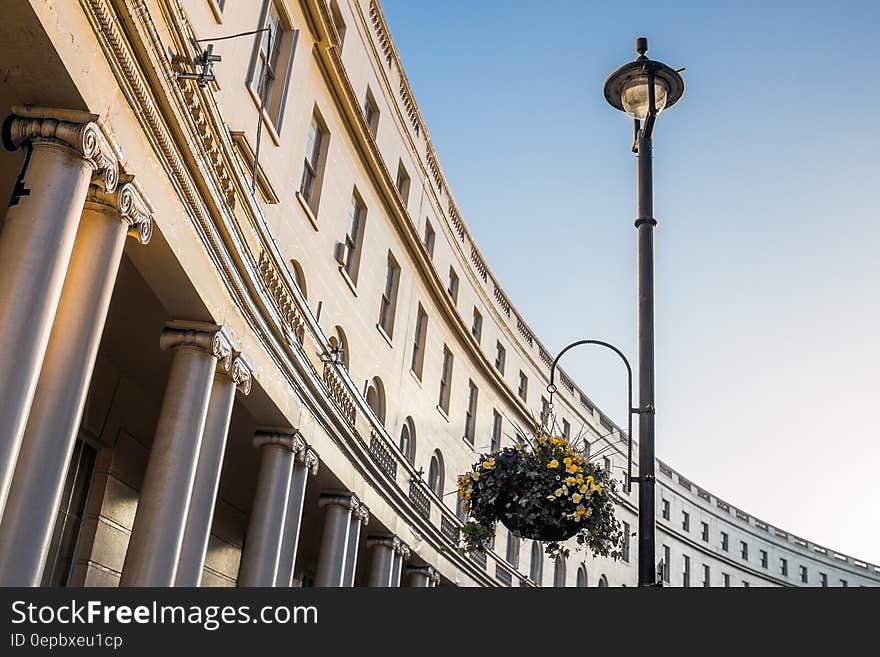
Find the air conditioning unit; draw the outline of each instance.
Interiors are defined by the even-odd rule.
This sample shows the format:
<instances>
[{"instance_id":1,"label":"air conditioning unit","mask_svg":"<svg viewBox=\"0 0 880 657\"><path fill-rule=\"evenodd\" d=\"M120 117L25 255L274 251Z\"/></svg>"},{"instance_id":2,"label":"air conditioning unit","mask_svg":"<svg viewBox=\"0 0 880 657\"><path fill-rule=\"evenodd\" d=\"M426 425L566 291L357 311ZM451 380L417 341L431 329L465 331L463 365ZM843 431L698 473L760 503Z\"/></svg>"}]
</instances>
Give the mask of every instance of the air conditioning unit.
<instances>
[{"instance_id":1,"label":"air conditioning unit","mask_svg":"<svg viewBox=\"0 0 880 657\"><path fill-rule=\"evenodd\" d=\"M334 258L339 265L344 265L345 261L345 243L337 241L334 247Z\"/></svg>"}]
</instances>

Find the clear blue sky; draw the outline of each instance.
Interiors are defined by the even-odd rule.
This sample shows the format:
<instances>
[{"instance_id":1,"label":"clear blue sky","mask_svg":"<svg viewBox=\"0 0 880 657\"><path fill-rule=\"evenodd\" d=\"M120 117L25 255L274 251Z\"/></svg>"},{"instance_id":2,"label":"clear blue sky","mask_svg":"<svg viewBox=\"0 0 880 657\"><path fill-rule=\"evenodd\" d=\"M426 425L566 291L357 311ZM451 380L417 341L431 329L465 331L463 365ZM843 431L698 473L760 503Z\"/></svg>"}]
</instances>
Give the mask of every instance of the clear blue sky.
<instances>
[{"instance_id":1,"label":"clear blue sky","mask_svg":"<svg viewBox=\"0 0 880 657\"><path fill-rule=\"evenodd\" d=\"M655 131L657 351L657 454L700 485L765 520L827 546L880 564L879 391L880 215L877 211L880 77L875 68L880 2L637 2L384 0L383 8L443 166L475 239L520 311L551 350L584 336L608 339L636 357L635 160L629 152L631 123L605 103L601 87L608 72L634 57L633 38L648 35L652 56L676 68L686 66L686 96L661 118ZM565 367L619 424L625 422L624 378L612 356L583 349L566 357Z\"/></svg>"}]
</instances>

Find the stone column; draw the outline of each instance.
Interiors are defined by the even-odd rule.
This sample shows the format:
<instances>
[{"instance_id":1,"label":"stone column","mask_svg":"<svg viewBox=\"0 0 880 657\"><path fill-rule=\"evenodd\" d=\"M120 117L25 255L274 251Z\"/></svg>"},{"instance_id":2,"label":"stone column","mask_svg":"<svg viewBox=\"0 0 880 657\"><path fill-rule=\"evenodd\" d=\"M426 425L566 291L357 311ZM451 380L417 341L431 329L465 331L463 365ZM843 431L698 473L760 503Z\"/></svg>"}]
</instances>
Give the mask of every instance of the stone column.
<instances>
[{"instance_id":1,"label":"stone column","mask_svg":"<svg viewBox=\"0 0 880 657\"><path fill-rule=\"evenodd\" d=\"M348 492L322 495L318 505L325 508L325 519L315 582L315 587L340 587L345 585L348 564L352 563L348 554L351 543L349 536L353 518L360 522L359 516L361 505L356 496ZM359 534L359 525L355 524L357 529Z\"/></svg>"},{"instance_id":2,"label":"stone column","mask_svg":"<svg viewBox=\"0 0 880 657\"><path fill-rule=\"evenodd\" d=\"M320 463L316 453L308 447L297 453L294 465L284 524L278 569L275 581L275 586L282 587L292 587L296 559L307 479L309 473L316 475Z\"/></svg>"},{"instance_id":3,"label":"stone column","mask_svg":"<svg viewBox=\"0 0 880 657\"><path fill-rule=\"evenodd\" d=\"M367 538L367 545L372 554L372 560L368 586L373 587L399 587L400 583L401 566L405 555L409 556L409 548L401 542L398 537L391 535L371 536Z\"/></svg>"},{"instance_id":4,"label":"stone column","mask_svg":"<svg viewBox=\"0 0 880 657\"><path fill-rule=\"evenodd\" d=\"M369 512L368 508L358 501L358 506L352 510L348 535L348 541L345 568L345 573L343 579L343 587L353 587L356 573L359 542L361 525L367 525L369 518Z\"/></svg>"},{"instance_id":5,"label":"stone column","mask_svg":"<svg viewBox=\"0 0 880 657\"><path fill-rule=\"evenodd\" d=\"M238 579L238 587L270 587L275 585L280 555L295 454L306 449L305 443L298 432L259 431L254 438L254 446L261 449L261 460L256 491L251 511Z\"/></svg>"},{"instance_id":6,"label":"stone column","mask_svg":"<svg viewBox=\"0 0 880 657\"><path fill-rule=\"evenodd\" d=\"M439 582L439 575L433 567L429 566L409 566L406 571L409 587L436 587Z\"/></svg>"},{"instance_id":7,"label":"stone column","mask_svg":"<svg viewBox=\"0 0 880 657\"><path fill-rule=\"evenodd\" d=\"M221 360L218 364L215 373L190 501L183 541L176 576L176 586L196 587L200 585L209 539L227 439L236 391L240 390L244 396L249 394L251 386L251 372L243 359L236 353L229 368L227 360Z\"/></svg>"},{"instance_id":8,"label":"stone column","mask_svg":"<svg viewBox=\"0 0 880 657\"><path fill-rule=\"evenodd\" d=\"M5 149L15 150L23 146L27 149L25 162L0 231L0 370L3 374L3 384L0 388L0 514L5 506L18 454L65 277L90 181L94 177L108 194L116 189L118 178L117 159L95 121L98 116L79 112L57 110L66 120L49 117L49 111L22 110L6 118L1 131Z\"/></svg>"},{"instance_id":9,"label":"stone column","mask_svg":"<svg viewBox=\"0 0 880 657\"><path fill-rule=\"evenodd\" d=\"M78 433L94 365L127 234L134 234L143 245L150 240L152 222L146 205L136 186L126 181L115 193L107 193L100 185L92 184L77 232L74 247L31 407L0 529L0 586L39 586L52 535L70 458Z\"/></svg>"},{"instance_id":10,"label":"stone column","mask_svg":"<svg viewBox=\"0 0 880 657\"><path fill-rule=\"evenodd\" d=\"M205 424L214 371L218 360L230 361L232 348L217 326L191 323L173 322L163 329L160 341L161 348L174 350L173 359L146 471L120 582L121 586L172 586L175 580L203 432Z\"/></svg>"}]
</instances>

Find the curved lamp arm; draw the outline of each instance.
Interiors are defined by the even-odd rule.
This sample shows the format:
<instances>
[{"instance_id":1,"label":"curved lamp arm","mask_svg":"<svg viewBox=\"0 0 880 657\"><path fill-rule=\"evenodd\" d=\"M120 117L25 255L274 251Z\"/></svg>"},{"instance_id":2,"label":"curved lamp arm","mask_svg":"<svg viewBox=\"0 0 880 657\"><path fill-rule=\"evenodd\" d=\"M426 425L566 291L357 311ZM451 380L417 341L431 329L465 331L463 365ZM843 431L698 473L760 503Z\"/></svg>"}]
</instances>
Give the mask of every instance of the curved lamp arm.
<instances>
[{"instance_id":1,"label":"curved lamp arm","mask_svg":"<svg viewBox=\"0 0 880 657\"><path fill-rule=\"evenodd\" d=\"M639 409L633 407L632 376L632 369L628 360L621 350L609 343L599 340L586 339L574 342L563 348L553 360L550 371L550 382L547 388L550 398L549 402L552 406L553 396L557 390L555 383L555 375L558 362L565 353L576 346L591 344L601 346L611 350L618 355L625 365L627 374L628 416L628 458L626 491L631 493L632 485L632 415L641 413Z\"/></svg>"}]
</instances>

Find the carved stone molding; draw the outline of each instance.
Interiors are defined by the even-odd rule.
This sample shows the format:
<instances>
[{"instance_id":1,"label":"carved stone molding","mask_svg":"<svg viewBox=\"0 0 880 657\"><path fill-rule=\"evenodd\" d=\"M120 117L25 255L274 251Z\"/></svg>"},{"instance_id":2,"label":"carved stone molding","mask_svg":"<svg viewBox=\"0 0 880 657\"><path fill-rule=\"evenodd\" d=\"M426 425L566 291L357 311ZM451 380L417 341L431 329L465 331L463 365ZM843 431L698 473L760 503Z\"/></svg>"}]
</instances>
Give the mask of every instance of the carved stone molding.
<instances>
[{"instance_id":1,"label":"carved stone molding","mask_svg":"<svg viewBox=\"0 0 880 657\"><path fill-rule=\"evenodd\" d=\"M11 151L16 150L26 143L37 144L54 144L75 151L93 168L105 190L112 193L117 187L119 174L117 158L111 146L94 121L78 122L46 117L42 118L20 116L12 113L3 124L2 137L4 147Z\"/></svg>"},{"instance_id":2,"label":"carved stone molding","mask_svg":"<svg viewBox=\"0 0 880 657\"><path fill-rule=\"evenodd\" d=\"M405 574L409 575L409 574L413 573L421 575L428 579L432 587L439 585L440 576L436 569L431 566L408 566L405 570Z\"/></svg>"},{"instance_id":3,"label":"carved stone molding","mask_svg":"<svg viewBox=\"0 0 880 657\"><path fill-rule=\"evenodd\" d=\"M235 384L239 391L244 395L248 395L252 386L252 382L251 369L239 353L233 351L233 356L230 368L228 370L228 375ZM218 374L220 371L220 363L218 363Z\"/></svg>"},{"instance_id":4,"label":"carved stone molding","mask_svg":"<svg viewBox=\"0 0 880 657\"><path fill-rule=\"evenodd\" d=\"M228 370L231 365L232 348L227 337L223 335L221 327L215 325L183 322L170 322L163 328L160 338L160 349L167 350L181 348L193 348L202 350L208 353L218 360Z\"/></svg>"},{"instance_id":5,"label":"carved stone molding","mask_svg":"<svg viewBox=\"0 0 880 657\"><path fill-rule=\"evenodd\" d=\"M325 493L320 496L319 501L319 507L331 505L339 505L351 510L352 517L357 519L364 525L368 524L370 516L368 507L361 502L354 493L344 492L337 493Z\"/></svg>"},{"instance_id":6,"label":"carved stone molding","mask_svg":"<svg viewBox=\"0 0 880 657\"><path fill-rule=\"evenodd\" d=\"M303 452L306 448L306 444L301 434L295 430L259 430L254 434L253 444L255 448L260 448L269 445L277 445L288 449L296 454Z\"/></svg>"}]
</instances>

